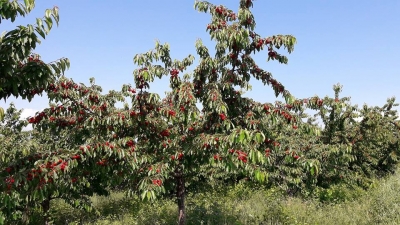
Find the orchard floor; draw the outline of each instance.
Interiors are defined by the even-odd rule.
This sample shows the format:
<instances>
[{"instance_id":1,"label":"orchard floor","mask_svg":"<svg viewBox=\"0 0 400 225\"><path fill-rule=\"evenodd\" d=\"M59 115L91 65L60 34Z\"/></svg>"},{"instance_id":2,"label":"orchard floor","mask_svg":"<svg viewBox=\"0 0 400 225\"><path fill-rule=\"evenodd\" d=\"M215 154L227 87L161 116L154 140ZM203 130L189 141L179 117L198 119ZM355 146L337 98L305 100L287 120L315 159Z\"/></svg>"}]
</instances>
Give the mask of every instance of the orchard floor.
<instances>
[{"instance_id":1,"label":"orchard floor","mask_svg":"<svg viewBox=\"0 0 400 225\"><path fill-rule=\"evenodd\" d=\"M297 198L285 198L276 191L257 190L239 185L228 190L216 190L189 196L186 201L188 218L187 224L225 224L230 225L253 224L319 224L326 225L355 224L359 225L366 224L400 224L400 170L397 174L388 178L378 186L360 194L356 200L337 203L321 203L316 200L305 201ZM93 197L94 204L97 209L97 213L85 213L73 209L63 202L53 202L52 216L56 224L102 224L106 225L129 224L151 225L164 224L176 224L177 212L177 207L173 200L160 200L154 203L142 202L134 198L127 199L123 193L114 192L108 197Z\"/></svg>"}]
</instances>

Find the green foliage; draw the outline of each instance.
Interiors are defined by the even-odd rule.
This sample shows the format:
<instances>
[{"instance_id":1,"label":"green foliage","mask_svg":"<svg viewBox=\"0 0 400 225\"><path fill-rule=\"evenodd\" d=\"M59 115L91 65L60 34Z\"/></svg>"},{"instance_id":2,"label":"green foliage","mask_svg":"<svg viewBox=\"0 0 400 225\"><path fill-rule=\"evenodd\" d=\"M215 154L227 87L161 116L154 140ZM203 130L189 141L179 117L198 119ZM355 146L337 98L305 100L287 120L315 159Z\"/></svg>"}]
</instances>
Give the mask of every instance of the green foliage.
<instances>
[{"instance_id":1,"label":"green foliage","mask_svg":"<svg viewBox=\"0 0 400 225\"><path fill-rule=\"evenodd\" d=\"M376 180L379 185L366 191L356 191L357 198L345 202L329 203L322 203L318 200L309 200L288 197L282 192L275 190L262 190L243 184L228 187L224 186L216 186L212 189L190 196L187 205L189 217L188 224L308 224L396 224L400 223L399 212L400 177L398 172L384 180ZM108 197L93 197L94 206L100 213L96 215L77 211L58 201L52 212L52 216L56 224L61 224L67 222L72 225L81 222L88 224L176 224L176 207L173 200L160 199L155 202L143 202L136 198L126 198L123 193L113 193ZM349 190L345 190L348 194L355 195Z\"/></svg>"},{"instance_id":2,"label":"green foliage","mask_svg":"<svg viewBox=\"0 0 400 225\"><path fill-rule=\"evenodd\" d=\"M369 107L365 104L361 109L349 103L350 98L339 98L339 93L341 90L341 85L334 85L335 98L324 97L323 101L323 105L318 111L317 115L323 122L324 127L318 140L312 149L308 149L307 156L318 160L321 166L316 185L325 188L340 183L345 183L350 186L356 186L367 188L372 184L372 179L385 176L394 172L397 167L400 154L399 139L398 112L391 109L399 104L395 104L395 98L390 98L387 103L382 107Z\"/></svg>"},{"instance_id":3,"label":"green foliage","mask_svg":"<svg viewBox=\"0 0 400 225\"><path fill-rule=\"evenodd\" d=\"M280 205L282 198L280 193L275 191L266 191L249 188L243 185L239 185L233 188L228 188L220 186L216 190L211 190L190 196L187 203L188 211L188 224L260 224L260 222L273 221L279 221L279 218L284 219L280 214L282 209ZM62 223L68 221L71 225L80 221L91 224L104 224L108 223L115 224L125 223L132 224L176 224L176 218L175 214L176 208L174 201L167 199L160 199L155 202L143 202L136 198L130 198L126 199L121 193L113 193L110 197L106 198L100 197L93 198L95 208L99 211L98 215L86 213L82 214L59 203L57 207L53 210L55 223Z\"/></svg>"},{"instance_id":4,"label":"green foliage","mask_svg":"<svg viewBox=\"0 0 400 225\"><path fill-rule=\"evenodd\" d=\"M53 82L56 77L64 72L69 66L69 60L65 58L46 64L41 60L39 55L33 52L36 47L41 41L38 36L39 34L44 40L50 31L53 25L54 20L58 26L59 19L58 8L54 7L53 9L47 9L43 18L36 18L36 25L19 26L15 29L10 31L4 31L0 36L0 99L6 99L10 96L19 97L30 100L36 95L42 93L49 83ZM25 16L35 7L35 0L26 0L22 3L15 0L10 1L6 0L0 1L0 23L4 20L11 20L13 23L18 16ZM4 109L0 108L0 120L4 119Z\"/></svg>"},{"instance_id":5,"label":"green foliage","mask_svg":"<svg viewBox=\"0 0 400 225\"><path fill-rule=\"evenodd\" d=\"M245 173L260 181L267 181L267 172L260 165L269 164L260 145L264 144L271 125L284 123L292 129L292 125L298 121L288 110L283 110L270 106L274 113L265 113L265 105L244 97L234 88L249 88L248 82L252 76L272 86L277 95L282 94L289 102L294 100L288 91L268 73L258 68L251 56L251 52L263 46L268 46L269 50L268 57L286 63L287 59L274 51L284 45L291 53L295 41L294 37L280 35L262 39L253 30L254 20L243 23L240 13L238 22L234 22L236 16L231 13L229 17L233 22L226 29L237 38L230 40L218 36L219 31L215 30L216 40L219 48L214 58L208 56L208 49L199 41L196 45L197 51L202 58L192 74L178 75L193 64L194 57L190 55L182 60L171 60L169 46L156 43L155 49L143 54L135 55L134 62L140 67L134 71L135 89L130 85L123 85L122 91L111 91L107 94L101 94L101 87L95 85L93 78L89 87L76 83L69 79L62 77L46 89L52 103L50 108L44 110L28 120L39 133L48 135L47 139L57 140L57 143L44 142L50 146L44 145L46 149L58 149L54 156L47 154L41 160L55 164L56 157L63 157L63 163L68 163L63 173L65 177L71 177L75 168L79 171L91 171L90 177L105 182L92 182L80 174L78 179L97 188L100 184L108 188L123 182L132 194L140 193L142 199L155 199L157 194L173 191L180 193L179 200L184 198L186 182L196 180L201 169L205 177L213 177L213 170L222 170L226 173ZM155 77L170 76L171 90L163 100L158 95L147 91ZM217 14L212 14L212 21L221 16L216 7L206 2L197 2L196 6L213 8ZM244 15L249 11L247 6L243 5ZM196 102L202 103L202 110L197 108ZM122 103L125 107L117 108L116 103ZM56 182L54 188L63 184ZM57 163L55 170L61 170Z\"/></svg>"},{"instance_id":6,"label":"green foliage","mask_svg":"<svg viewBox=\"0 0 400 225\"><path fill-rule=\"evenodd\" d=\"M200 39L195 46L199 61L191 73L185 71L194 64L195 56L189 55L181 60L173 60L170 56L170 46L157 41L153 50L135 56L134 84L124 84L120 91L112 90L106 93L91 78L89 86L66 78L63 74L69 63L65 58L47 65L31 54L39 40L37 34L45 36L51 28L53 19L58 22L57 8L46 12L45 18L37 20L37 26L20 27L3 35L0 44L1 74L8 79L2 79L0 99L12 95L30 99L33 95L46 91L50 101L50 106L27 120L35 130L23 133L27 121L19 121L20 112L12 106L7 112L1 130L0 142L1 164L0 172L2 213L7 222L15 221L27 223L38 216L38 220L50 221L51 203L59 199L79 209L93 210L92 196L106 196L117 187L128 192L128 196L143 200L152 200L151 204L137 203L133 210L139 224L173 223L175 219L169 216L172 209L171 201L159 197L175 195L179 210L179 223L197 223L200 219L205 224L261 224L267 222L297 223L304 218L293 217L289 209L285 210L275 190L283 191L290 196L315 197L327 202L343 202L357 198L362 189L370 188L374 180L394 172L399 160L399 128L397 112L393 110L396 101L392 97L384 107L352 106L347 98L338 98L342 86L334 85L335 98L317 96L301 99L295 97L268 72L258 67L252 55L267 50L267 60L275 60L284 65L289 61L280 51L281 47L291 54L297 39L290 35L277 35L263 37L255 32L256 23L250 9L253 5L252 0L240 0L238 14L222 6L217 6L205 1L195 1L195 9L211 14L211 21L206 28L215 43L216 54L212 57ZM282 96L285 102L264 103L245 97L243 92L251 89L250 79L259 80L274 90L276 96ZM12 1L1 5L2 18L14 18L30 11L34 1L25 1L25 5ZM206 194L201 191L213 185L210 180L234 184L239 180L246 180L253 184L249 188L240 186L224 193L231 197L216 198L222 190L215 190ZM150 86L155 78L169 77L170 90L162 100L158 94L150 92ZM113 209L102 208L93 211L94 215L112 213ZM192 198L186 205L189 210L188 216L184 213L186 195ZM308 109L315 110L315 119L304 112ZM189 191L199 192L202 200L198 200ZM80 220L92 220L93 215L89 213L87 219L80 216ZM255 190L257 181L265 190ZM238 197L238 201L228 202L233 196ZM322 120L322 128L315 120ZM203 188L196 187L208 182ZM161 206L157 200L166 204Z\"/></svg>"},{"instance_id":7,"label":"green foliage","mask_svg":"<svg viewBox=\"0 0 400 225\"><path fill-rule=\"evenodd\" d=\"M322 202L332 203L343 202L354 201L359 199L365 191L363 188L356 186L349 186L345 184L334 184L336 185L332 185L328 188L316 188L313 192L313 196L317 199Z\"/></svg>"},{"instance_id":8,"label":"green foliage","mask_svg":"<svg viewBox=\"0 0 400 225\"><path fill-rule=\"evenodd\" d=\"M94 194L105 195L109 194L105 187L116 184L107 176L115 172L108 170L102 166L97 164L101 159L93 157L93 160L87 160L84 155L77 155L76 150L84 143L78 139L82 136L82 132L71 133L67 134L61 132L59 137L50 132L32 130L34 131L21 131L28 124L26 120L20 122L19 117L22 111L17 111L12 104L7 113L4 122L1 127L0 132L0 150L1 162L0 167L1 187L0 200L3 206L1 209L9 222L15 220L25 222L30 222L31 215L35 215L37 209L45 216L50 208L46 207L54 199L63 199L74 207L91 211L91 204L88 198ZM75 149L70 150L64 147L69 146L72 142ZM114 169L121 167L117 165Z\"/></svg>"},{"instance_id":9,"label":"green foliage","mask_svg":"<svg viewBox=\"0 0 400 225\"><path fill-rule=\"evenodd\" d=\"M46 10L44 18L36 18L36 25L19 26L13 30L3 32L0 36L0 99L5 99L10 96L26 98L30 101L34 95L41 94L48 84L53 82L56 77L64 72L69 66L69 60L65 58L46 64L40 59L40 55L34 53L36 46L41 43L39 36L44 39L49 33L53 25L54 20L58 26L59 17L58 12L58 7L53 7L55 8ZM34 8L35 0L25 0L22 4L16 0L8 1L1 0L0 4L0 24L2 19L11 20L13 23L18 16L25 16Z\"/></svg>"},{"instance_id":10,"label":"green foliage","mask_svg":"<svg viewBox=\"0 0 400 225\"><path fill-rule=\"evenodd\" d=\"M397 224L400 222L400 218L398 213L400 209L399 206L399 170L397 173L384 180L374 180L379 184L375 187L363 192L363 194L354 201L343 202L338 204L323 204L311 201L305 202L299 199L292 199L287 202L287 207L285 207L285 213L291 216L288 224Z\"/></svg>"}]
</instances>

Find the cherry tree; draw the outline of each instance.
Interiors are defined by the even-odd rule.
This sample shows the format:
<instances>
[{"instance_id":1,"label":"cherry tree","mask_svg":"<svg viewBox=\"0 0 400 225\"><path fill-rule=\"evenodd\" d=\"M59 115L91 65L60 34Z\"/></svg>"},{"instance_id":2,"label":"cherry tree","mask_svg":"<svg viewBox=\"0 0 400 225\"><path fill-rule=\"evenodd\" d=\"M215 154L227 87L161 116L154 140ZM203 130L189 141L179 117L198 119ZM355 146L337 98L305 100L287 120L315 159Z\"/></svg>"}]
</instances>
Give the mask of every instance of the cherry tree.
<instances>
[{"instance_id":1,"label":"cherry tree","mask_svg":"<svg viewBox=\"0 0 400 225\"><path fill-rule=\"evenodd\" d=\"M206 180L221 174L227 177L237 174L243 174L251 180L281 187L289 193L311 192L317 187L327 188L326 180L340 181L341 171L345 172L344 180L355 181L354 176L364 171L363 177L368 177L367 168L372 161L375 166L372 172L377 174L382 168L392 172L397 162L398 142L398 124L396 114L392 109L395 104L392 98L384 108L369 108L365 106L357 115L357 107L349 105L347 98L339 98L340 86L334 86L335 98L324 97L296 98L269 72L259 67L252 56L265 49L267 61L285 64L289 61L280 49L284 49L289 53L293 52L296 39L291 35L276 35L264 37L255 32L255 19L251 12L252 0L240 0L237 13L221 5L214 5L205 1L195 1L195 10L211 14L211 22L205 27L216 44L214 57L200 39L195 43L198 62L192 71L187 71L196 61L192 54L178 61L171 58L169 45L156 42L154 49L135 56L134 84L124 84L120 91L112 90L105 94L92 78L88 86L63 76L45 87L51 105L27 120L35 127L29 138L24 138L25 147L16 151L8 141L8 147L17 153L4 164L2 198L13 211L22 205L33 207L38 206L47 212L52 199L61 198L75 206L90 209L89 197L94 194L106 195L114 187L123 183L129 194L140 194L142 199L154 200L161 194L172 191L176 194L179 224L186 223L185 200L188 185L200 177ZM271 103L259 102L244 96L244 92L251 90L250 82L258 81L271 88L284 100ZM152 81L167 77L171 88L163 99L151 90ZM304 113L307 108L315 111L324 124L323 129ZM373 140L373 133L377 128L382 135ZM360 115L364 118L360 123L353 119ZM361 141L364 136L373 141ZM377 112L385 112L381 118ZM2 213L10 214L5 208Z\"/></svg>"},{"instance_id":2,"label":"cherry tree","mask_svg":"<svg viewBox=\"0 0 400 225\"><path fill-rule=\"evenodd\" d=\"M279 35L268 37L262 37L255 32L255 22L250 10L253 2L241 0L238 14L222 6L216 6L206 2L196 1L195 8L200 11L211 13L212 19L207 28L212 38L217 44L215 57L211 57L208 50L199 39L196 43L196 50L200 58L199 64L191 74L183 72L194 63L194 56L190 55L182 60L171 60L169 45L156 43L155 49L135 56L134 61L139 67L134 71L135 85L123 85L122 91L111 91L107 94L101 94L101 89L92 79L90 88L63 77L58 83L50 86L48 96L55 105L29 119L39 131L56 133L61 139L70 138L57 133L66 130L72 135L78 132L81 143L64 141L64 149L80 158L74 163L68 163L68 169L79 168L86 164L103 166L104 171L112 171L118 181L125 181L132 193L139 192L143 198L155 199L157 194L170 190L175 190L178 203L179 223L184 224L186 219L185 208L185 186L187 182L199 175L199 170L218 169L230 173L241 171L260 181L267 181L268 171L263 167L270 159L263 145L268 145L275 151L279 151L287 144L284 140L280 143L278 138L281 134L271 133L270 128L276 124L291 130L311 129L309 124L303 124L295 113L304 107L304 102L294 98L270 73L258 67L251 55L266 48L268 60L275 60L281 63L287 63L288 59L277 51L281 47L292 53L296 39L290 35ZM249 90L251 76L272 87L276 94L284 97L286 103L260 103L243 96L242 90ZM151 82L156 78L165 77L169 77L171 90L163 100L158 94L149 92ZM298 163L299 155L290 152L291 162ZM122 174L115 167L121 167L130 171ZM118 102L122 103L123 108L116 108ZM197 103L201 104L201 108L197 108ZM77 149L77 143L81 146Z\"/></svg>"},{"instance_id":3,"label":"cherry tree","mask_svg":"<svg viewBox=\"0 0 400 225\"><path fill-rule=\"evenodd\" d=\"M37 18L35 25L29 24L26 26L19 25L16 29L9 31L4 31L0 36L0 99L6 99L11 96L17 97L21 97L30 101L34 96L42 93L48 84L53 82L56 77L64 72L69 66L69 60L64 58L48 63L42 61L40 55L34 52L37 45L41 43L40 37L45 39L52 28L54 23L58 24L59 20L58 7L51 9L47 9L43 18ZM0 4L0 23L4 20L9 20L13 22L20 16L25 16L31 12L35 5L35 0L26 0L22 3L16 0L10 1L2 1ZM4 110L0 107L0 120L4 115Z\"/></svg>"}]
</instances>

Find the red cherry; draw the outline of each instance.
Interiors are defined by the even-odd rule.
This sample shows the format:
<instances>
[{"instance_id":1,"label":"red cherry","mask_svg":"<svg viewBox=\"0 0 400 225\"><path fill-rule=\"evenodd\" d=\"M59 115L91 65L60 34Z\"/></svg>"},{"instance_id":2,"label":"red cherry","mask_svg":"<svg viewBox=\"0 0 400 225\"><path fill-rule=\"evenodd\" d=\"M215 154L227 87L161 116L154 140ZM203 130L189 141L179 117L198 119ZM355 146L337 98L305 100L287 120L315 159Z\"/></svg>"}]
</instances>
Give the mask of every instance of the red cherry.
<instances>
[{"instance_id":1,"label":"red cherry","mask_svg":"<svg viewBox=\"0 0 400 225\"><path fill-rule=\"evenodd\" d=\"M6 170L7 173L11 173L12 169L12 167L7 167Z\"/></svg>"},{"instance_id":2,"label":"red cherry","mask_svg":"<svg viewBox=\"0 0 400 225\"><path fill-rule=\"evenodd\" d=\"M168 113L169 116L174 117L176 114L176 112L172 110L169 110Z\"/></svg>"},{"instance_id":3,"label":"red cherry","mask_svg":"<svg viewBox=\"0 0 400 225\"><path fill-rule=\"evenodd\" d=\"M80 159L82 157L79 155L75 155L70 158L74 159Z\"/></svg>"},{"instance_id":4,"label":"red cherry","mask_svg":"<svg viewBox=\"0 0 400 225\"><path fill-rule=\"evenodd\" d=\"M272 57L270 58L275 58L276 57L276 53L272 51L271 50L268 54L268 56Z\"/></svg>"},{"instance_id":5,"label":"red cherry","mask_svg":"<svg viewBox=\"0 0 400 225\"><path fill-rule=\"evenodd\" d=\"M214 160L222 160L222 157L218 155L214 155L213 158L214 156Z\"/></svg>"},{"instance_id":6,"label":"red cherry","mask_svg":"<svg viewBox=\"0 0 400 225\"><path fill-rule=\"evenodd\" d=\"M152 180L152 183L157 186L161 186L162 184L162 180L156 179Z\"/></svg>"},{"instance_id":7,"label":"red cherry","mask_svg":"<svg viewBox=\"0 0 400 225\"><path fill-rule=\"evenodd\" d=\"M61 171L64 171L66 167L66 166L67 165L65 161L63 164L62 163L60 167Z\"/></svg>"},{"instance_id":8,"label":"red cherry","mask_svg":"<svg viewBox=\"0 0 400 225\"><path fill-rule=\"evenodd\" d=\"M160 132L161 136L168 137L170 134L170 132L167 128L165 131L164 129L161 133Z\"/></svg>"},{"instance_id":9,"label":"red cherry","mask_svg":"<svg viewBox=\"0 0 400 225\"><path fill-rule=\"evenodd\" d=\"M226 118L226 115L222 113L220 114L219 115L220 118L223 122Z\"/></svg>"}]
</instances>

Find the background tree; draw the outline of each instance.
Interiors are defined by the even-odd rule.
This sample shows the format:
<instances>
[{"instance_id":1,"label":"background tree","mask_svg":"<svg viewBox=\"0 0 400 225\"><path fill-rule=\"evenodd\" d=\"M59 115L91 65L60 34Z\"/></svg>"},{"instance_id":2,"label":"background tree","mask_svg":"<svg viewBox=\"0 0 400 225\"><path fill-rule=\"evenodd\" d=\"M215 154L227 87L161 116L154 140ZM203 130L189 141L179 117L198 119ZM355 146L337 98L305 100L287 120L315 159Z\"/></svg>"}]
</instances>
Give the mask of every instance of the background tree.
<instances>
[{"instance_id":1,"label":"background tree","mask_svg":"<svg viewBox=\"0 0 400 225\"><path fill-rule=\"evenodd\" d=\"M343 88L338 84L333 87L335 94L333 98L327 97L323 99L323 107L320 107L316 115L323 123L324 128L314 150L309 151L308 156L317 159L320 163L322 172L319 175L316 186L328 189L333 186L341 183L353 188L358 186L366 189L370 186L373 179L380 178L393 173L398 164L400 154L399 137L398 113L392 109L399 104L395 103L395 98L389 98L386 104L382 107L370 107L365 104L361 109L356 105L351 105L349 97L340 98L339 94Z\"/></svg>"}]
</instances>

